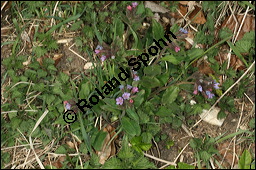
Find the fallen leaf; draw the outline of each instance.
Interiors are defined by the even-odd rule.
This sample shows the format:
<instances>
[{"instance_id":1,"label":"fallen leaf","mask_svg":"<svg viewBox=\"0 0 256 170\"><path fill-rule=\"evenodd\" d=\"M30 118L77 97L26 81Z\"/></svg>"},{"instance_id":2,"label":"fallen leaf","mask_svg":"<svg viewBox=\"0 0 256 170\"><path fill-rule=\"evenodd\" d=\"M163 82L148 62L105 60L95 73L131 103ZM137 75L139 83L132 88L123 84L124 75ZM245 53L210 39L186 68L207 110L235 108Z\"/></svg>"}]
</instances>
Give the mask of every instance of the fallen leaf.
<instances>
[{"instance_id":1,"label":"fallen leaf","mask_svg":"<svg viewBox=\"0 0 256 170\"><path fill-rule=\"evenodd\" d=\"M233 160L233 141L230 145L230 142L227 141L227 142L222 143L218 145L218 149L220 154L229 165L231 165ZM237 155L241 155L242 153L241 147L238 145L235 146L235 151ZM234 164L237 164L238 162L237 156L236 158L235 156L235 160Z\"/></svg>"},{"instance_id":2,"label":"fallen leaf","mask_svg":"<svg viewBox=\"0 0 256 170\"><path fill-rule=\"evenodd\" d=\"M204 24L206 21L204 14L201 8L196 5L194 6L195 8L189 15L189 19L190 19L192 23L200 24Z\"/></svg>"},{"instance_id":3,"label":"fallen leaf","mask_svg":"<svg viewBox=\"0 0 256 170\"><path fill-rule=\"evenodd\" d=\"M235 20L233 16L230 16L226 18L223 22L221 26L221 28L226 27L228 28L234 33L235 28L237 27L237 31L240 26L242 22L244 15L235 15L236 19L236 20ZM245 33L250 31L255 30L255 16L249 15L248 14L245 18L244 23L241 29L237 38L237 40L241 40ZM238 24L236 21L237 20Z\"/></svg>"},{"instance_id":4,"label":"fallen leaf","mask_svg":"<svg viewBox=\"0 0 256 170\"><path fill-rule=\"evenodd\" d=\"M104 141L101 151L96 151L96 153L99 157L99 162L100 164L104 164L107 159L111 156L115 155L116 151L116 149L114 143L114 142L117 137L117 136L112 140L110 145L108 145L109 142L115 134L116 134L114 130L115 130L111 125L107 125L103 130L105 132L107 132L107 134Z\"/></svg>"},{"instance_id":5,"label":"fallen leaf","mask_svg":"<svg viewBox=\"0 0 256 170\"><path fill-rule=\"evenodd\" d=\"M91 62L89 62L84 65L84 69L86 70L90 69L89 70L94 68L93 63ZM95 62L94 65L96 66Z\"/></svg>"}]
</instances>

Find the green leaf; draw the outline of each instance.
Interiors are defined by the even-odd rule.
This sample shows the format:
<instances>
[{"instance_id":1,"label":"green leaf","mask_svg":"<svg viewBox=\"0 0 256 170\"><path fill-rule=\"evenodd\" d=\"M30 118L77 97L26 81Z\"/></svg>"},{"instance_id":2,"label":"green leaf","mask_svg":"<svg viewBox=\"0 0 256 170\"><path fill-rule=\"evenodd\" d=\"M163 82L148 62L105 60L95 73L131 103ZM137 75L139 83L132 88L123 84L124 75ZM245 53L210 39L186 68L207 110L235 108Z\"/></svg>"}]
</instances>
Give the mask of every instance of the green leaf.
<instances>
[{"instance_id":1,"label":"green leaf","mask_svg":"<svg viewBox=\"0 0 256 170\"><path fill-rule=\"evenodd\" d=\"M159 74L161 74L161 66L159 65L154 65L150 66L144 68L144 73L149 76L155 76Z\"/></svg>"},{"instance_id":2,"label":"green leaf","mask_svg":"<svg viewBox=\"0 0 256 170\"><path fill-rule=\"evenodd\" d=\"M79 93L79 97L82 99L84 99L88 98L89 95L92 87L91 88L91 84L88 82L86 83L85 83L81 85L81 89Z\"/></svg>"},{"instance_id":3,"label":"green leaf","mask_svg":"<svg viewBox=\"0 0 256 170\"><path fill-rule=\"evenodd\" d=\"M137 113L132 109L128 108L126 111L127 115L136 122L140 123L139 122L139 117Z\"/></svg>"},{"instance_id":4,"label":"green leaf","mask_svg":"<svg viewBox=\"0 0 256 170\"><path fill-rule=\"evenodd\" d=\"M178 95L180 90L179 87L175 86L170 86L164 93L162 99L162 104L170 104L175 101Z\"/></svg>"},{"instance_id":5,"label":"green leaf","mask_svg":"<svg viewBox=\"0 0 256 170\"><path fill-rule=\"evenodd\" d=\"M36 58L37 56L38 58L44 55L47 51L46 49L38 46L37 47L33 47L33 54L34 52L36 54Z\"/></svg>"},{"instance_id":6,"label":"green leaf","mask_svg":"<svg viewBox=\"0 0 256 170\"><path fill-rule=\"evenodd\" d=\"M134 100L134 106L137 108L142 104L144 100L145 90L140 90L139 93L136 94L136 98Z\"/></svg>"},{"instance_id":7,"label":"green leaf","mask_svg":"<svg viewBox=\"0 0 256 170\"><path fill-rule=\"evenodd\" d=\"M113 37L117 37L116 36L122 37L123 35L124 29L124 25L122 21L118 18L116 18L115 21L115 35L117 35Z\"/></svg>"},{"instance_id":8,"label":"green leaf","mask_svg":"<svg viewBox=\"0 0 256 170\"><path fill-rule=\"evenodd\" d=\"M51 105L55 99L56 96L55 96L51 94L47 94L46 100L46 104L49 105Z\"/></svg>"},{"instance_id":9,"label":"green leaf","mask_svg":"<svg viewBox=\"0 0 256 170\"><path fill-rule=\"evenodd\" d=\"M235 43L235 44L237 48L240 53L245 53L249 52L249 51L252 46L252 42L245 40L240 40Z\"/></svg>"},{"instance_id":10,"label":"green leaf","mask_svg":"<svg viewBox=\"0 0 256 170\"><path fill-rule=\"evenodd\" d=\"M248 150L244 150L243 154L242 154L238 163L239 170L240 169L250 169L250 165L252 160L250 153Z\"/></svg>"},{"instance_id":11,"label":"green leaf","mask_svg":"<svg viewBox=\"0 0 256 170\"><path fill-rule=\"evenodd\" d=\"M167 107L162 106L156 114L158 116L164 117L165 116L172 116L173 115L170 109L166 108Z\"/></svg>"},{"instance_id":12,"label":"green leaf","mask_svg":"<svg viewBox=\"0 0 256 170\"><path fill-rule=\"evenodd\" d=\"M60 80L64 83L65 83L69 80L69 76L62 72L60 72L60 76L59 74Z\"/></svg>"},{"instance_id":13,"label":"green leaf","mask_svg":"<svg viewBox=\"0 0 256 170\"><path fill-rule=\"evenodd\" d=\"M227 42L230 47L239 58L239 59L243 61L243 62L246 66L247 68L248 66L248 64L244 58L241 54L238 48L235 46L229 41L227 41Z\"/></svg>"},{"instance_id":14,"label":"green leaf","mask_svg":"<svg viewBox=\"0 0 256 170\"><path fill-rule=\"evenodd\" d=\"M122 126L125 132L132 136L138 135L142 132L141 131L140 127L138 123L131 120L131 119L127 117L123 117L121 121Z\"/></svg>"},{"instance_id":15,"label":"green leaf","mask_svg":"<svg viewBox=\"0 0 256 170\"><path fill-rule=\"evenodd\" d=\"M100 151L101 150L105 139L107 134L107 132L101 131L102 130L98 131L98 132L95 139L93 144L91 145L93 146L95 150Z\"/></svg>"},{"instance_id":16,"label":"green leaf","mask_svg":"<svg viewBox=\"0 0 256 170\"><path fill-rule=\"evenodd\" d=\"M11 119L17 116L17 112L12 112L8 113L9 118Z\"/></svg>"},{"instance_id":17,"label":"green leaf","mask_svg":"<svg viewBox=\"0 0 256 170\"><path fill-rule=\"evenodd\" d=\"M150 89L153 88L160 86L161 83L160 82L157 78L153 77L146 76L142 77L141 83L142 85L143 86Z\"/></svg>"},{"instance_id":18,"label":"green leaf","mask_svg":"<svg viewBox=\"0 0 256 170\"><path fill-rule=\"evenodd\" d=\"M173 56L175 55L170 54L172 55L167 55L164 57L160 59L163 61L167 61L175 65L177 65L181 63L181 60L180 60L175 57Z\"/></svg>"},{"instance_id":19,"label":"green leaf","mask_svg":"<svg viewBox=\"0 0 256 170\"><path fill-rule=\"evenodd\" d=\"M191 165L181 162L179 162L178 165L178 169L195 169L195 166Z\"/></svg>"},{"instance_id":20,"label":"green leaf","mask_svg":"<svg viewBox=\"0 0 256 170\"><path fill-rule=\"evenodd\" d=\"M61 145L57 148L59 149L56 149L55 153L58 154L66 154L67 152L67 151L64 146Z\"/></svg>"},{"instance_id":21,"label":"green leaf","mask_svg":"<svg viewBox=\"0 0 256 170\"><path fill-rule=\"evenodd\" d=\"M153 38L156 40L158 40L162 38L164 34L164 30L161 24L156 21L157 20L152 20L153 24L152 22L152 28Z\"/></svg>"},{"instance_id":22,"label":"green leaf","mask_svg":"<svg viewBox=\"0 0 256 170\"><path fill-rule=\"evenodd\" d=\"M204 54L204 50L202 49L196 48L194 48L188 51L187 52L188 61L190 61L194 59L203 55Z\"/></svg>"}]
</instances>

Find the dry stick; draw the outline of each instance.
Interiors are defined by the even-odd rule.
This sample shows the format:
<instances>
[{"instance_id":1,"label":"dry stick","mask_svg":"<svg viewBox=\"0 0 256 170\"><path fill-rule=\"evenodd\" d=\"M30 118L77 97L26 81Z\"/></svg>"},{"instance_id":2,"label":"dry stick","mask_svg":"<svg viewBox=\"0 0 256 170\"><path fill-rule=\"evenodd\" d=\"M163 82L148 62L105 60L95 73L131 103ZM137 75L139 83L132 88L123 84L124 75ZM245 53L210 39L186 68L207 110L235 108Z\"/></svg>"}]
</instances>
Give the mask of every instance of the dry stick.
<instances>
[{"instance_id":1,"label":"dry stick","mask_svg":"<svg viewBox=\"0 0 256 170\"><path fill-rule=\"evenodd\" d=\"M158 145L157 144L154 139L153 137L153 141L157 149L159 159L161 157Z\"/></svg>"},{"instance_id":2,"label":"dry stick","mask_svg":"<svg viewBox=\"0 0 256 170\"><path fill-rule=\"evenodd\" d=\"M84 61L88 61L87 60L73 50L70 48L73 47L75 44L76 43L72 44L69 48L69 50L79 57L80 58L84 60Z\"/></svg>"},{"instance_id":3,"label":"dry stick","mask_svg":"<svg viewBox=\"0 0 256 170\"><path fill-rule=\"evenodd\" d=\"M153 156L143 152L144 155L152 159L165 163L167 163L167 164L176 166L176 163L164 160Z\"/></svg>"},{"instance_id":4,"label":"dry stick","mask_svg":"<svg viewBox=\"0 0 256 170\"><path fill-rule=\"evenodd\" d=\"M81 166L81 169L83 169L83 164L79 151L77 146L77 142L75 140L73 135L72 138L73 139L75 148L78 155Z\"/></svg>"},{"instance_id":5,"label":"dry stick","mask_svg":"<svg viewBox=\"0 0 256 170\"><path fill-rule=\"evenodd\" d=\"M9 147L1 148L1 150L6 150L20 147L29 146L29 144L23 144L25 145L21 145ZM32 145L39 145L43 143L41 143L35 143Z\"/></svg>"},{"instance_id":6,"label":"dry stick","mask_svg":"<svg viewBox=\"0 0 256 170\"><path fill-rule=\"evenodd\" d=\"M236 133L238 131L241 121L243 115L244 105L244 100L243 102L242 109L240 115L236 130ZM234 136L233 152L233 158L231 168L233 167L235 159L235 154L236 154L235 150L236 136Z\"/></svg>"},{"instance_id":7,"label":"dry stick","mask_svg":"<svg viewBox=\"0 0 256 170\"><path fill-rule=\"evenodd\" d=\"M253 105L255 105L248 95L245 93L244 94L251 103Z\"/></svg>"},{"instance_id":8,"label":"dry stick","mask_svg":"<svg viewBox=\"0 0 256 170\"><path fill-rule=\"evenodd\" d=\"M43 119L47 114L49 111L46 109L42 115L38 120L35 125L32 131L29 136L29 140L30 146L34 153L35 154L36 160L38 163L41 169L45 169L42 163L38 157L34 149L31 136L36 129L39 125Z\"/></svg>"},{"instance_id":9,"label":"dry stick","mask_svg":"<svg viewBox=\"0 0 256 170\"><path fill-rule=\"evenodd\" d=\"M56 9L59 2L60 1L57 1L54 8L52 15L53 17L55 15ZM52 27L54 20L54 18L52 18L51 21L51 27Z\"/></svg>"},{"instance_id":10,"label":"dry stick","mask_svg":"<svg viewBox=\"0 0 256 170\"><path fill-rule=\"evenodd\" d=\"M170 162L173 163L175 164L176 167L176 163L179 157L183 152L189 144L190 143L187 143L178 155L175 159L174 162ZM173 165L169 163L167 163L167 164L159 168L160 169L162 169L166 167L166 166Z\"/></svg>"},{"instance_id":11,"label":"dry stick","mask_svg":"<svg viewBox=\"0 0 256 170\"><path fill-rule=\"evenodd\" d=\"M209 113L216 105L231 89L239 82L240 82L240 81L249 71L254 65L255 64L255 60L251 65L241 77L231 86L224 92L221 96L214 104L206 113L205 116L195 123L190 129L190 130L196 126L207 116L208 116Z\"/></svg>"},{"instance_id":12,"label":"dry stick","mask_svg":"<svg viewBox=\"0 0 256 170\"><path fill-rule=\"evenodd\" d=\"M248 12L249 6L248 6L245 13L239 28L238 31L238 32L235 38L234 43L237 39L239 34L244 23L245 18Z\"/></svg>"}]
</instances>

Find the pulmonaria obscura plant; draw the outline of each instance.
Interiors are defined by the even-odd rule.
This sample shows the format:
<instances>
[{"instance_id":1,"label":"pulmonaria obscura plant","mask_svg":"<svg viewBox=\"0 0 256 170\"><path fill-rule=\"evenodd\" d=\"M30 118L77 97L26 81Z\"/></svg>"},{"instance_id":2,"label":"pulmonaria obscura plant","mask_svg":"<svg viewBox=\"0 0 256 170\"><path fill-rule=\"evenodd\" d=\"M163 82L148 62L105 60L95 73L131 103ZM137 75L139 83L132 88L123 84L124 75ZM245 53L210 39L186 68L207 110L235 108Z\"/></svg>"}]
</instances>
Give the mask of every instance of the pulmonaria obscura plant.
<instances>
[{"instance_id":1,"label":"pulmonaria obscura plant","mask_svg":"<svg viewBox=\"0 0 256 170\"><path fill-rule=\"evenodd\" d=\"M171 43L168 44L169 48L174 49L175 52L179 52L180 51L180 47L177 45L177 41L180 41L186 38L188 33L188 31L186 29L182 28L180 28L178 32L175 33L175 35L177 39L173 39Z\"/></svg>"},{"instance_id":2,"label":"pulmonaria obscura plant","mask_svg":"<svg viewBox=\"0 0 256 170\"><path fill-rule=\"evenodd\" d=\"M139 91L138 87L134 87L130 85L128 85L125 87L124 85L120 85L119 87L122 92L123 92L121 97L116 98L116 104L119 105L130 105L135 101L132 98L136 97L135 96L134 94L138 92L139 92Z\"/></svg>"},{"instance_id":3,"label":"pulmonaria obscura plant","mask_svg":"<svg viewBox=\"0 0 256 170\"><path fill-rule=\"evenodd\" d=\"M211 99L215 96L213 92L213 89L219 89L219 83L218 83L214 80L210 78L203 78L203 77L201 74L200 77L199 75L197 79L196 77L196 81L194 86L194 90L193 94L197 95L199 92L206 98Z\"/></svg>"}]
</instances>

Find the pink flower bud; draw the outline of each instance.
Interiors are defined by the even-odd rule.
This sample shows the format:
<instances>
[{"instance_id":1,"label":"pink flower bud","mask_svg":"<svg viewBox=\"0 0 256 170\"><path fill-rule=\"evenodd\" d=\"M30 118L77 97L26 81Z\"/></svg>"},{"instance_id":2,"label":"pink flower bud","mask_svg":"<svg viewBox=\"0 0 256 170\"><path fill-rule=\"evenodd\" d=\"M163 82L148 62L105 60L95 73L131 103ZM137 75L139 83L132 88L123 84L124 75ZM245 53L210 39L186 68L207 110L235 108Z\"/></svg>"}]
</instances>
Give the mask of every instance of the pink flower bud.
<instances>
[{"instance_id":1,"label":"pink flower bud","mask_svg":"<svg viewBox=\"0 0 256 170\"><path fill-rule=\"evenodd\" d=\"M128 101L131 103L135 102L131 99Z\"/></svg>"},{"instance_id":2,"label":"pink flower bud","mask_svg":"<svg viewBox=\"0 0 256 170\"><path fill-rule=\"evenodd\" d=\"M100 53L100 50L97 50L96 48L95 52L96 54Z\"/></svg>"},{"instance_id":3,"label":"pink flower bud","mask_svg":"<svg viewBox=\"0 0 256 170\"><path fill-rule=\"evenodd\" d=\"M195 91L192 93L196 95L198 92L197 90L193 90Z\"/></svg>"},{"instance_id":4,"label":"pink flower bud","mask_svg":"<svg viewBox=\"0 0 256 170\"><path fill-rule=\"evenodd\" d=\"M179 52L180 51L180 47L176 46L175 48L175 52Z\"/></svg>"},{"instance_id":5,"label":"pink flower bud","mask_svg":"<svg viewBox=\"0 0 256 170\"><path fill-rule=\"evenodd\" d=\"M127 9L130 11L132 11L132 6L128 5L130 6L127 6Z\"/></svg>"}]
</instances>

